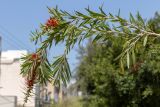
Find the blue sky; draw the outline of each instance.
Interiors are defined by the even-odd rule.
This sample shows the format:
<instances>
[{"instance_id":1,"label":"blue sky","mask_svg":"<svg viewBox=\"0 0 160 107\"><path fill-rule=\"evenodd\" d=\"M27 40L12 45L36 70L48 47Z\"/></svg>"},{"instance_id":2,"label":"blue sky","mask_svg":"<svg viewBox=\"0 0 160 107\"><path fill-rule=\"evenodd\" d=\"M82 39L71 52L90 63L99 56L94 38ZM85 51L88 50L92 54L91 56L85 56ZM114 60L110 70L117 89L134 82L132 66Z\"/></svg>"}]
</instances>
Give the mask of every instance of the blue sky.
<instances>
[{"instance_id":1,"label":"blue sky","mask_svg":"<svg viewBox=\"0 0 160 107\"><path fill-rule=\"evenodd\" d=\"M45 23L49 16L46 6L52 7L55 7L57 4L60 9L68 11L72 13L76 10L83 12L84 12L84 8L90 6L90 8L97 11L99 6L103 5L104 3L104 10L107 12L114 13L112 14L117 14L119 9L121 10L121 16L127 19L130 12L134 14L135 14L138 10L143 17L144 18L149 18L153 17L155 12L160 10L160 1L156 0L1 0L0 3L0 34L2 37L2 48L3 50L16 49L26 49L30 51L34 51L35 49L34 45L30 42L29 38L30 36L30 32L34 30L38 27L40 23ZM77 62L76 59L77 54L75 50L77 49L73 49L73 50L69 56L69 61L72 69L75 68ZM60 45L53 49L53 53L57 55L63 52L63 47L64 46Z\"/></svg>"}]
</instances>

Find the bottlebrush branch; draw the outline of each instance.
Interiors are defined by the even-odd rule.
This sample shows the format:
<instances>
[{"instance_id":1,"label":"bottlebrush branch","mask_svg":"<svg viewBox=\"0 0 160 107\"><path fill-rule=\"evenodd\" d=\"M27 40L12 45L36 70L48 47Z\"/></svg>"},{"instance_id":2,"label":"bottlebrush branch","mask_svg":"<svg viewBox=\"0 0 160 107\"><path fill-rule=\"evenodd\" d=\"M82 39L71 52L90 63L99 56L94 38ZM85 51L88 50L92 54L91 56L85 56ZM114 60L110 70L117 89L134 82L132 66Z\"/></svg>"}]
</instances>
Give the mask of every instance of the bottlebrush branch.
<instances>
[{"instance_id":1,"label":"bottlebrush branch","mask_svg":"<svg viewBox=\"0 0 160 107\"><path fill-rule=\"evenodd\" d=\"M57 8L49 8L50 18L46 22L46 23L41 25L39 30L32 33L32 37L31 39L35 44L39 44L40 46L36 54L44 50L49 50L51 47L56 46L60 43L65 43L65 47L64 54L60 56L51 64L48 62L46 52L42 52L40 55L40 63L36 70L38 77L35 81L42 83L46 83L51 81L55 84L62 84L60 83L66 84L70 80L71 74L68 62L66 58L70 51L75 45L76 43L80 44L84 40L92 37L94 42L101 42L103 43L109 40L114 40L114 38L121 37L125 41L124 44L120 44L123 48L122 53L114 60L120 60L120 66L123 72L123 69L124 59L129 69L131 64L131 63L135 64L136 54L139 51L134 51L138 48L136 44L141 44L145 47L149 40L154 39L160 36L160 34L154 32L151 28L149 22L143 20L139 13L134 18L131 13L129 20L123 18L118 15L113 15L110 13L106 14L102 8L103 7L99 7L99 12L93 11L86 7L87 15L77 11L73 14L71 14L65 11L60 10L56 7ZM34 66L34 61L27 60L30 55L23 58L24 62L22 65L22 75L29 76L30 69Z\"/></svg>"}]
</instances>

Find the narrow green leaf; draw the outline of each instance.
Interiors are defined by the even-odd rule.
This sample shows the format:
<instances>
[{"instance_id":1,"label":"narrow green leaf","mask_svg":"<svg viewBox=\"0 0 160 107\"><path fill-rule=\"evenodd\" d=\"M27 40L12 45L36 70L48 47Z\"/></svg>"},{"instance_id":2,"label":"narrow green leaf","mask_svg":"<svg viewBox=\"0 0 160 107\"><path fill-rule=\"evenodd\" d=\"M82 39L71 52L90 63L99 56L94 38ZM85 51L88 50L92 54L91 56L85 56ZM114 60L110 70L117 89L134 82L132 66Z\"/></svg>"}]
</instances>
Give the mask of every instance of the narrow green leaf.
<instances>
[{"instance_id":1,"label":"narrow green leaf","mask_svg":"<svg viewBox=\"0 0 160 107\"><path fill-rule=\"evenodd\" d=\"M53 77L56 78L57 75L59 70L59 69L58 65L56 68L55 66L52 72Z\"/></svg>"},{"instance_id":2,"label":"narrow green leaf","mask_svg":"<svg viewBox=\"0 0 160 107\"><path fill-rule=\"evenodd\" d=\"M102 38L102 36L98 34L99 35L95 35L97 36L93 39L93 43L96 42Z\"/></svg>"},{"instance_id":3,"label":"narrow green leaf","mask_svg":"<svg viewBox=\"0 0 160 107\"><path fill-rule=\"evenodd\" d=\"M129 52L127 51L126 55L127 53L127 67L130 68L130 61Z\"/></svg>"},{"instance_id":4,"label":"narrow green leaf","mask_svg":"<svg viewBox=\"0 0 160 107\"><path fill-rule=\"evenodd\" d=\"M143 44L143 46L146 46L148 38L148 34L147 36L145 36Z\"/></svg>"},{"instance_id":5,"label":"narrow green leaf","mask_svg":"<svg viewBox=\"0 0 160 107\"><path fill-rule=\"evenodd\" d=\"M123 61L124 60L120 59L120 66L121 72L119 73L124 74L124 66Z\"/></svg>"},{"instance_id":6,"label":"narrow green leaf","mask_svg":"<svg viewBox=\"0 0 160 107\"><path fill-rule=\"evenodd\" d=\"M70 32L75 26L73 25L69 26L68 25L68 29L67 27L62 37L66 36L68 32L69 34Z\"/></svg>"},{"instance_id":7,"label":"narrow green leaf","mask_svg":"<svg viewBox=\"0 0 160 107\"><path fill-rule=\"evenodd\" d=\"M134 49L132 49L132 59L134 65L136 62L136 58Z\"/></svg>"},{"instance_id":8,"label":"narrow green leaf","mask_svg":"<svg viewBox=\"0 0 160 107\"><path fill-rule=\"evenodd\" d=\"M88 16L81 13L77 11L75 11L76 15L84 18L85 19L89 19L92 18Z\"/></svg>"},{"instance_id":9,"label":"narrow green leaf","mask_svg":"<svg viewBox=\"0 0 160 107\"><path fill-rule=\"evenodd\" d=\"M113 18L115 17L110 13L109 14L111 18Z\"/></svg>"},{"instance_id":10,"label":"narrow green leaf","mask_svg":"<svg viewBox=\"0 0 160 107\"><path fill-rule=\"evenodd\" d=\"M86 12L87 10L89 14L93 17L105 17L105 15L103 14L92 11L88 8L85 8Z\"/></svg>"},{"instance_id":11,"label":"narrow green leaf","mask_svg":"<svg viewBox=\"0 0 160 107\"><path fill-rule=\"evenodd\" d=\"M120 12L121 14L120 10L120 8L118 12L118 17L120 17Z\"/></svg>"},{"instance_id":12,"label":"narrow green leaf","mask_svg":"<svg viewBox=\"0 0 160 107\"><path fill-rule=\"evenodd\" d=\"M135 23L136 22L132 14L130 12L130 21L131 23Z\"/></svg>"},{"instance_id":13,"label":"narrow green leaf","mask_svg":"<svg viewBox=\"0 0 160 107\"><path fill-rule=\"evenodd\" d=\"M89 19L84 20L81 24L80 22L80 25L78 27L84 26L86 24L91 20Z\"/></svg>"},{"instance_id":14,"label":"narrow green leaf","mask_svg":"<svg viewBox=\"0 0 160 107\"><path fill-rule=\"evenodd\" d=\"M103 10L103 5L99 7L99 9L103 15L107 15L106 14Z\"/></svg>"},{"instance_id":15,"label":"narrow green leaf","mask_svg":"<svg viewBox=\"0 0 160 107\"><path fill-rule=\"evenodd\" d=\"M67 58L65 57L64 61L65 59L65 65L67 72L68 70L69 77L71 77L71 72L69 64Z\"/></svg>"},{"instance_id":16,"label":"narrow green leaf","mask_svg":"<svg viewBox=\"0 0 160 107\"><path fill-rule=\"evenodd\" d=\"M56 9L52 8L52 9L48 7L47 7L49 11L49 13L55 16L55 17L59 17L56 11Z\"/></svg>"},{"instance_id":17,"label":"narrow green leaf","mask_svg":"<svg viewBox=\"0 0 160 107\"><path fill-rule=\"evenodd\" d=\"M144 27L145 25L145 23L139 12L137 13L137 17L139 24L142 24L140 25Z\"/></svg>"}]
</instances>

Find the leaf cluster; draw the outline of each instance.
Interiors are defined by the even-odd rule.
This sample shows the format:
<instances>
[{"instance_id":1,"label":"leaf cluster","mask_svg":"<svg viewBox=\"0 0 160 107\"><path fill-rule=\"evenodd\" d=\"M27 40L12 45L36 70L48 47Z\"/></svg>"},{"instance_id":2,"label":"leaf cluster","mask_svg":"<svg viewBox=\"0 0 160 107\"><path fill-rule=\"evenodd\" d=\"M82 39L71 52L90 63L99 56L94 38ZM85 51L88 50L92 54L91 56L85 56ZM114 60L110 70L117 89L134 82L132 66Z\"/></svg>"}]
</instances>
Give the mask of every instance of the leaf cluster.
<instances>
[{"instance_id":1,"label":"leaf cluster","mask_svg":"<svg viewBox=\"0 0 160 107\"><path fill-rule=\"evenodd\" d=\"M122 40L121 47L123 47L121 52L114 60L119 60L121 71L124 75L125 64L129 68L136 63L136 56L138 53L137 49L144 49L149 44L156 38L160 36L160 35L152 29L151 25L142 18L139 13L134 17L131 13L129 21L121 17L120 14L116 15L111 14L104 11L102 7L99 7L99 12L92 11L89 7L85 9L87 13L86 14L76 11L72 14L62 10L59 10L57 6L56 8L48 8L51 18L57 19L59 21L59 25L56 27L46 28L46 24L41 24L40 29L39 29L32 33L31 39L35 44L39 45L38 51L36 53L40 52L40 62L37 66L35 71L39 72L38 73L38 77L37 81L41 83L45 83L54 80L54 84L62 84L60 83L66 84L70 80L71 74L69 67L68 61L67 60L67 56L72 48L77 44L81 44L85 40L92 37L93 38L92 42L97 42L102 44L107 42L110 40L112 41L117 38L121 38ZM48 62L47 53L51 47L58 45L60 42L65 44L64 54L60 56L51 64ZM26 75L29 76L31 68L34 66L34 61L27 60L30 55L23 58L24 62L22 65L22 75ZM45 52L41 51L45 50Z\"/></svg>"}]
</instances>

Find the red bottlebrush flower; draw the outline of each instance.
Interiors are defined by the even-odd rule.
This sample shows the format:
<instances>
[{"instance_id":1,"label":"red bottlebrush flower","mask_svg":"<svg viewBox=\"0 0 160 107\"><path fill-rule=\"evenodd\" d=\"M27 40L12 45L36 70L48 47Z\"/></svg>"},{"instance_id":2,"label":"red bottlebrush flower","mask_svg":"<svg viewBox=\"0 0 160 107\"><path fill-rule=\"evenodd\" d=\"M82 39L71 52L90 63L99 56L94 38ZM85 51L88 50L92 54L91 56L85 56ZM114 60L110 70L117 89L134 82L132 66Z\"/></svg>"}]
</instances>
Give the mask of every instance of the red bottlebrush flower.
<instances>
[{"instance_id":1,"label":"red bottlebrush flower","mask_svg":"<svg viewBox=\"0 0 160 107\"><path fill-rule=\"evenodd\" d=\"M35 53L33 53L31 57L32 60L34 60L38 58L38 55Z\"/></svg>"},{"instance_id":2,"label":"red bottlebrush flower","mask_svg":"<svg viewBox=\"0 0 160 107\"><path fill-rule=\"evenodd\" d=\"M33 91L34 85L36 84L38 77L37 70L36 72L38 65L37 64L39 63L36 63L36 65L32 67L32 68L28 73L28 75L26 75L25 80L26 90L25 95L24 102L23 106L24 105L27 103L28 99L31 95L31 94ZM35 53L31 55L31 57L33 60L37 60L38 58L38 54Z\"/></svg>"},{"instance_id":3,"label":"red bottlebrush flower","mask_svg":"<svg viewBox=\"0 0 160 107\"><path fill-rule=\"evenodd\" d=\"M131 70L133 71L131 72L137 72L140 68L143 63L143 61L138 61L137 63L133 65Z\"/></svg>"},{"instance_id":4,"label":"red bottlebrush flower","mask_svg":"<svg viewBox=\"0 0 160 107\"><path fill-rule=\"evenodd\" d=\"M37 73L36 72L32 72L30 79L29 77L26 77L25 82L27 90L26 89L25 95L26 95L24 99L24 106L26 102L27 104L28 99L31 94L35 83L36 83L36 79Z\"/></svg>"},{"instance_id":5,"label":"red bottlebrush flower","mask_svg":"<svg viewBox=\"0 0 160 107\"><path fill-rule=\"evenodd\" d=\"M31 80L27 80L27 85L30 89L33 85L33 81Z\"/></svg>"},{"instance_id":6,"label":"red bottlebrush flower","mask_svg":"<svg viewBox=\"0 0 160 107\"><path fill-rule=\"evenodd\" d=\"M54 18L49 18L51 19L48 19L46 23L46 27L57 27L59 24L58 20Z\"/></svg>"}]
</instances>

